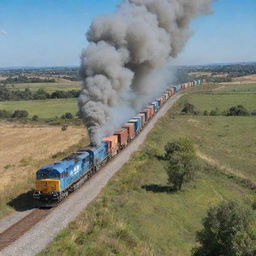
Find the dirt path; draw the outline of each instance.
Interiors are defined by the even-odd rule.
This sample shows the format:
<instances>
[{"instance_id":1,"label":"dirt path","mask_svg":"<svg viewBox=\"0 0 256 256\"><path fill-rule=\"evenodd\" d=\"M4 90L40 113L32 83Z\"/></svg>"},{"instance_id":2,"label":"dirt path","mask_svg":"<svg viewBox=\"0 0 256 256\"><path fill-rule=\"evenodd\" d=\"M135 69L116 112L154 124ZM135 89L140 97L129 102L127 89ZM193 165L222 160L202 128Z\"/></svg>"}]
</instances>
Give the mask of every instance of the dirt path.
<instances>
[{"instance_id":1,"label":"dirt path","mask_svg":"<svg viewBox=\"0 0 256 256\"><path fill-rule=\"evenodd\" d=\"M235 170L220 163L216 160L206 155L199 151L197 151L197 155L202 159L204 160L210 164L217 167L218 168L224 173L230 175L232 175L242 180L251 188L256 188L256 184L248 179L246 176L241 173L241 171Z\"/></svg>"},{"instance_id":2,"label":"dirt path","mask_svg":"<svg viewBox=\"0 0 256 256\"><path fill-rule=\"evenodd\" d=\"M95 199L111 178L129 159L134 152L136 152L141 145L145 140L148 134L156 123L181 96L181 94L177 94L172 97L160 110L156 116L152 120L145 128L141 134L123 151L115 159L110 162L95 176L90 180L76 192L72 194L60 205L56 208L42 221L38 223L10 246L2 250L1 253L6 256L30 256L35 255L47 247L51 241L55 238L57 234L79 215L92 200Z\"/></svg>"}]
</instances>

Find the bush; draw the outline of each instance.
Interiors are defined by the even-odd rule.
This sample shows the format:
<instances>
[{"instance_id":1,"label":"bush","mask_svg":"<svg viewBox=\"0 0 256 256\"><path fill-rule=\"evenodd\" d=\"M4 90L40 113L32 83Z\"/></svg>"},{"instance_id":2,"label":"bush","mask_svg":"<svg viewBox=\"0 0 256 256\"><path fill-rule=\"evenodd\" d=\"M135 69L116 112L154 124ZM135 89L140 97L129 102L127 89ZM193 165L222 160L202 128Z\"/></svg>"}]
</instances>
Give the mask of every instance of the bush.
<instances>
[{"instance_id":1,"label":"bush","mask_svg":"<svg viewBox=\"0 0 256 256\"><path fill-rule=\"evenodd\" d=\"M221 112L220 111L217 107L213 110L211 110L209 115L212 116L217 116L221 115Z\"/></svg>"},{"instance_id":2,"label":"bush","mask_svg":"<svg viewBox=\"0 0 256 256\"><path fill-rule=\"evenodd\" d=\"M38 121L39 119L40 118L36 115L34 115L31 120L34 121Z\"/></svg>"},{"instance_id":3,"label":"bush","mask_svg":"<svg viewBox=\"0 0 256 256\"><path fill-rule=\"evenodd\" d=\"M173 190L181 190L183 183L191 180L194 176L196 170L199 166L198 165L196 154L193 143L189 139L185 138L181 138L170 143L165 146L165 160L168 161L166 166L166 170L168 177L168 183L173 185Z\"/></svg>"},{"instance_id":4,"label":"bush","mask_svg":"<svg viewBox=\"0 0 256 256\"><path fill-rule=\"evenodd\" d=\"M248 116L250 115L248 110L244 107L241 105L236 105L238 106L234 106L229 109L227 113L227 116Z\"/></svg>"},{"instance_id":5,"label":"bush","mask_svg":"<svg viewBox=\"0 0 256 256\"><path fill-rule=\"evenodd\" d=\"M73 115L70 113L68 112L66 113L60 117L63 119L73 119Z\"/></svg>"},{"instance_id":6,"label":"bush","mask_svg":"<svg viewBox=\"0 0 256 256\"><path fill-rule=\"evenodd\" d=\"M206 109L203 113L204 116L208 116L209 114L207 110Z\"/></svg>"},{"instance_id":7,"label":"bush","mask_svg":"<svg viewBox=\"0 0 256 256\"><path fill-rule=\"evenodd\" d=\"M256 116L256 109L252 111L251 114L252 116Z\"/></svg>"},{"instance_id":8,"label":"bush","mask_svg":"<svg viewBox=\"0 0 256 256\"><path fill-rule=\"evenodd\" d=\"M4 110L0 110L0 118L8 118L12 117L12 113L10 111Z\"/></svg>"},{"instance_id":9,"label":"bush","mask_svg":"<svg viewBox=\"0 0 256 256\"><path fill-rule=\"evenodd\" d=\"M28 113L26 110L15 110L13 114L12 115L13 118L24 118L28 117L29 114Z\"/></svg>"},{"instance_id":10,"label":"bush","mask_svg":"<svg viewBox=\"0 0 256 256\"><path fill-rule=\"evenodd\" d=\"M203 219L203 229L197 233L197 240L202 246L193 249L192 254L194 256L210 256L214 255L237 256L252 256L256 255L256 232L253 228L255 225L254 215L251 209L245 207L233 201L226 202L223 202L219 205L208 210L207 217Z\"/></svg>"},{"instance_id":11,"label":"bush","mask_svg":"<svg viewBox=\"0 0 256 256\"><path fill-rule=\"evenodd\" d=\"M185 102L184 107L181 112L186 114L190 114L197 115L198 113L198 112L193 104L187 103L186 104Z\"/></svg>"}]
</instances>

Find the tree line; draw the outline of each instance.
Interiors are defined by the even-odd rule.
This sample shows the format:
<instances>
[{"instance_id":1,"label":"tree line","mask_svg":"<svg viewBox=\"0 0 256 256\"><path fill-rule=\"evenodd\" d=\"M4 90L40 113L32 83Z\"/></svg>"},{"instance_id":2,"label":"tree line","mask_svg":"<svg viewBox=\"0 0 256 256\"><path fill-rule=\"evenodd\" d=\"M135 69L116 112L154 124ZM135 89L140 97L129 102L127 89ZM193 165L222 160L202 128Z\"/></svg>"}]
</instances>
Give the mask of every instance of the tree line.
<instances>
[{"instance_id":1,"label":"tree line","mask_svg":"<svg viewBox=\"0 0 256 256\"><path fill-rule=\"evenodd\" d=\"M235 105L237 106L233 106L226 110L222 111L220 111L216 106L216 108L209 111L206 110L202 112L204 116L248 116L253 115L251 116L256 116L256 109L252 111L251 112L242 105ZM182 114L186 114L199 115L202 113L198 110L196 108L194 105L187 102L186 102L181 112Z\"/></svg>"},{"instance_id":2,"label":"tree line","mask_svg":"<svg viewBox=\"0 0 256 256\"><path fill-rule=\"evenodd\" d=\"M33 92L28 88L24 90L11 90L7 88L4 86L0 86L0 101L23 100L42 100L51 99L72 98L76 98L79 96L80 92L79 90L68 90L70 91L57 90L51 93L46 92L44 89L38 89L37 91Z\"/></svg>"},{"instance_id":3,"label":"tree line","mask_svg":"<svg viewBox=\"0 0 256 256\"><path fill-rule=\"evenodd\" d=\"M4 84L22 83L53 83L57 81L53 78L45 78L33 77L29 77L20 74L20 75L14 77L10 76L5 79L6 80L0 81Z\"/></svg>"}]
</instances>

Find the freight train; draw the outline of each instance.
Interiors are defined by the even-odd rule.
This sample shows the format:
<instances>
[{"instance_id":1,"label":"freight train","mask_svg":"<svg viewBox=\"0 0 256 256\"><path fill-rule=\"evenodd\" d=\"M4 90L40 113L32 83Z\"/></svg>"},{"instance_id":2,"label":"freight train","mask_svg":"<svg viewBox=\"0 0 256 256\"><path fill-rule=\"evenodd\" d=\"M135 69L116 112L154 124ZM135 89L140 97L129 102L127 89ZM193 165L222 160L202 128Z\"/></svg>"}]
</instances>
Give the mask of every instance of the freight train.
<instances>
[{"instance_id":1,"label":"freight train","mask_svg":"<svg viewBox=\"0 0 256 256\"><path fill-rule=\"evenodd\" d=\"M88 146L74 153L58 162L45 166L40 169L36 172L36 179L35 190L33 194L33 197L38 200L48 204L55 204L61 201L71 193L81 186L85 182L89 179L111 159L117 155L122 150L140 133L147 124L165 103L166 101L179 91L190 87L199 85L205 81L200 80L195 80L190 82L174 86L163 93L161 97L157 99L148 105L137 115L132 118L121 127L114 132L112 136L104 138L98 147Z\"/></svg>"}]
</instances>

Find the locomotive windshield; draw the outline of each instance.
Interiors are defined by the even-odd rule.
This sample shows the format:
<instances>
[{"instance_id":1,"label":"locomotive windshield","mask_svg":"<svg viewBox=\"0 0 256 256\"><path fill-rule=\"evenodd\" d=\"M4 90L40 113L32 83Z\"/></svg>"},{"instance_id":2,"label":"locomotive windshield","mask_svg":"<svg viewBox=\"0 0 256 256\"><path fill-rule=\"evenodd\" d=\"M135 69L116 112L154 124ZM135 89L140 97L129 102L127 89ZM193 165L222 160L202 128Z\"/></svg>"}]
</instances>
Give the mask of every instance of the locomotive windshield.
<instances>
[{"instance_id":1,"label":"locomotive windshield","mask_svg":"<svg viewBox=\"0 0 256 256\"><path fill-rule=\"evenodd\" d=\"M48 169L43 169L39 170L39 172L37 174L37 178L40 179L47 179L56 178L60 178L60 175L57 170L50 168L46 168Z\"/></svg>"}]
</instances>

